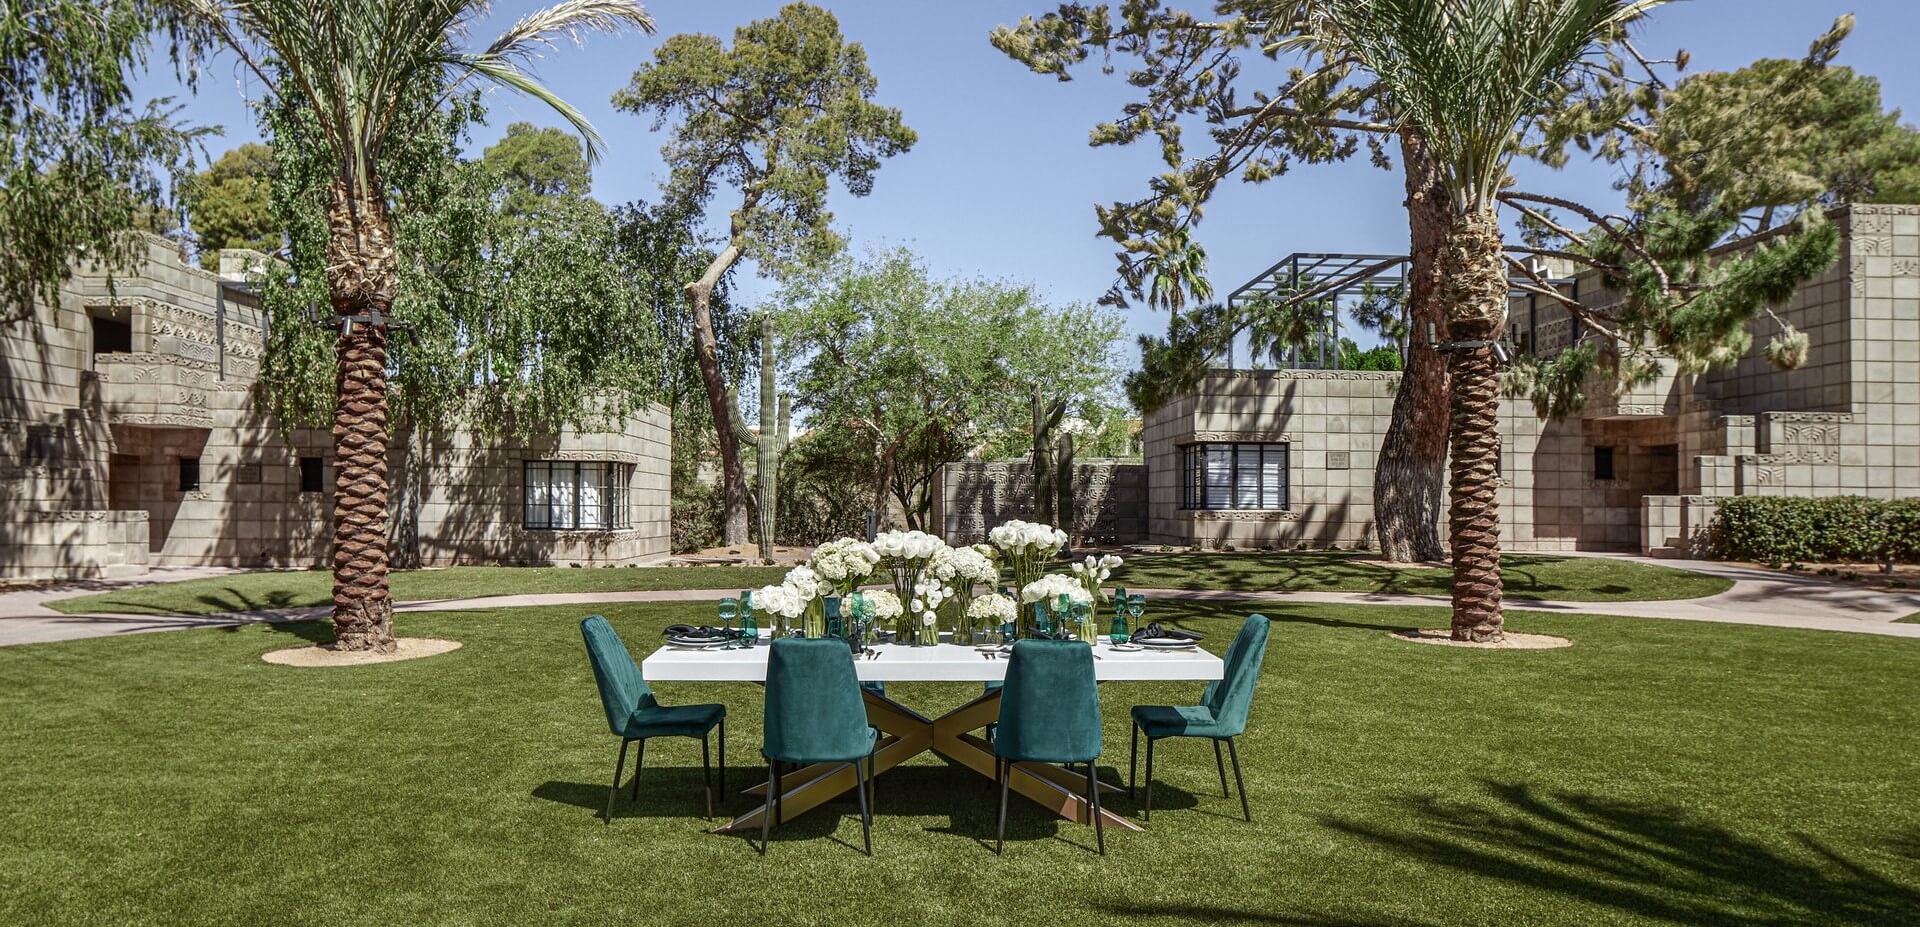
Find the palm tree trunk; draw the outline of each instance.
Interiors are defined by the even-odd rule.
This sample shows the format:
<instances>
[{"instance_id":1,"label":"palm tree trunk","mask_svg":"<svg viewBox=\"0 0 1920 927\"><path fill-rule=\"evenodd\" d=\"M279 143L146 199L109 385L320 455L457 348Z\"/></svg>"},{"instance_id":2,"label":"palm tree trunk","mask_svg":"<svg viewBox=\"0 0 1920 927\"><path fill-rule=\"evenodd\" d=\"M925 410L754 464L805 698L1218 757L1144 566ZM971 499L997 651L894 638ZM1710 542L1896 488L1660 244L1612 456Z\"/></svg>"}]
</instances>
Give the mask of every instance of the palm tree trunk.
<instances>
[{"instance_id":1,"label":"palm tree trunk","mask_svg":"<svg viewBox=\"0 0 1920 927\"><path fill-rule=\"evenodd\" d=\"M336 470L333 528L333 599L334 645L337 649L391 652L397 647L392 632L392 604L388 580L388 465L387 325L344 321L336 341L337 395L333 432ZM390 219L379 197L353 197L342 183L336 183L329 201L328 286L333 310L344 319L389 312L397 287L397 270Z\"/></svg>"},{"instance_id":2,"label":"palm tree trunk","mask_svg":"<svg viewBox=\"0 0 1920 927\"><path fill-rule=\"evenodd\" d=\"M1391 420L1383 438L1374 478L1374 518L1382 558L1392 562L1437 561L1443 556L1438 530L1448 442L1449 382L1445 359L1435 352L1418 348L1407 351L1407 362L1395 398ZM1446 313L1435 297L1439 282L1439 247L1450 225L1453 210L1437 164L1428 156L1421 138L1410 128L1401 131L1411 246L1407 283L1409 345L1421 345L1430 323L1438 339L1446 338Z\"/></svg>"},{"instance_id":3,"label":"palm tree trunk","mask_svg":"<svg viewBox=\"0 0 1920 927\"><path fill-rule=\"evenodd\" d=\"M1489 345L1453 351L1449 356L1452 383L1450 437L1450 539L1453 571L1452 594L1452 637L1461 641L1496 642L1503 639L1502 594L1497 480L1500 445L1498 425L1498 366ZM1457 342L1486 341L1499 337L1507 310L1508 286L1502 261L1502 238L1496 217L1489 211L1464 214L1453 224L1441 254L1439 301L1449 309L1450 337Z\"/></svg>"}]
</instances>

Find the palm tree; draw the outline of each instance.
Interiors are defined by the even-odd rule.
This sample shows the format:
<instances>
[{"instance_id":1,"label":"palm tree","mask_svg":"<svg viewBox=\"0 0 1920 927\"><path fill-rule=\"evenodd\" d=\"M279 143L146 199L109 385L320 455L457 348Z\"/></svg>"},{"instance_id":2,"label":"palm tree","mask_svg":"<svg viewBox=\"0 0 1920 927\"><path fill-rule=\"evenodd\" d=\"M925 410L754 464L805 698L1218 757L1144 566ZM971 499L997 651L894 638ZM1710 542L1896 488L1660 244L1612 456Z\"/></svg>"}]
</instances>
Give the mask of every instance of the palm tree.
<instances>
[{"instance_id":1,"label":"palm tree","mask_svg":"<svg viewBox=\"0 0 1920 927\"><path fill-rule=\"evenodd\" d=\"M1455 348L1448 356L1453 387L1450 411L1450 539L1453 568L1453 638L1495 642L1503 638L1497 485L1500 442L1497 426L1498 370L1492 346L1504 326L1509 295L1496 202L1521 135L1551 89L1572 67L1662 0L1329 0L1322 9L1326 27L1319 38L1340 42L1363 67L1374 73L1399 120L1418 132L1428 146L1456 215L1440 249L1441 282L1437 294Z\"/></svg>"},{"instance_id":2,"label":"palm tree","mask_svg":"<svg viewBox=\"0 0 1920 927\"><path fill-rule=\"evenodd\" d=\"M1147 254L1133 271L1134 282L1143 286L1148 308L1165 308L1175 320L1187 305L1189 297L1195 302L1204 302L1212 296L1213 289L1206 277L1206 251L1191 239L1189 232L1182 227L1159 237L1151 243Z\"/></svg>"},{"instance_id":3,"label":"palm tree","mask_svg":"<svg viewBox=\"0 0 1920 927\"><path fill-rule=\"evenodd\" d=\"M382 179L382 153L389 140L405 134L422 98L439 105L472 80L508 87L550 106L586 139L589 158L598 154L599 138L582 114L537 82L523 67L532 54L559 38L632 27L651 33L654 23L637 0L570 0L525 16L481 50L462 49L458 40L487 9L487 0L173 0L219 44L229 49L284 104L310 109L336 171L328 199L327 286L339 329L335 349L338 372L334 436L337 472L334 498L333 573L334 647L387 652L395 647L387 572L388 314L396 294L398 275L389 189Z\"/></svg>"}]
</instances>

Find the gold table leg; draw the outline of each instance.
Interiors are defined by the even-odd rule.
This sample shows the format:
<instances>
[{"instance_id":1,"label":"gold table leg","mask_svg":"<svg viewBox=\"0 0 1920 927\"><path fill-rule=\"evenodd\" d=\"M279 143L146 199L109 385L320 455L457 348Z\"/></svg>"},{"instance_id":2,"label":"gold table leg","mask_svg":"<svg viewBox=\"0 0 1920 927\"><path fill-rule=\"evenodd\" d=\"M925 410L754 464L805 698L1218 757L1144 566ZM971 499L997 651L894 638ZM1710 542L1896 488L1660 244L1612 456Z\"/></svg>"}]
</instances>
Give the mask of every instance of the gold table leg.
<instances>
[{"instance_id":1,"label":"gold table leg","mask_svg":"<svg viewBox=\"0 0 1920 927\"><path fill-rule=\"evenodd\" d=\"M993 779L995 763L992 747L985 739L971 733L998 719L1000 692L996 689L936 719L929 719L905 706L863 689L869 722L883 733L875 755L876 776L929 749L965 766L986 778ZM1024 764L1014 767L1009 788L1068 819L1091 825L1091 807L1080 790L1084 788L1084 777L1051 764ZM854 788L858 780L849 764L816 764L786 774L782 820L789 820ZM770 807L765 803L716 829L721 833L758 826ZM1144 830L1140 825L1103 807L1101 812L1106 825L1134 831ZM764 782L742 792L764 797L767 790ZM1100 783L1105 791L1119 791L1118 787Z\"/></svg>"}]
</instances>

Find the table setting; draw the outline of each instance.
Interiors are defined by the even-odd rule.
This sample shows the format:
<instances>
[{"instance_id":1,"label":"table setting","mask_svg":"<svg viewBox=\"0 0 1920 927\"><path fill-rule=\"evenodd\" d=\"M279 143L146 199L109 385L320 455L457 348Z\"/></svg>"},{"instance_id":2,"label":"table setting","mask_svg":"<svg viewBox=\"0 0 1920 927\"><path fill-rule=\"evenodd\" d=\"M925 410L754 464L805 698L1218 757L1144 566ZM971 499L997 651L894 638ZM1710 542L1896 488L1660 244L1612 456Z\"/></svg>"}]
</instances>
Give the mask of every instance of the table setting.
<instances>
[{"instance_id":1,"label":"table setting","mask_svg":"<svg viewBox=\"0 0 1920 927\"><path fill-rule=\"evenodd\" d=\"M860 682L957 682L991 684L1004 680L1013 643L1027 639L1082 640L1093 649L1097 682L1221 680L1225 664L1202 646L1202 636L1152 619L1146 595L1104 585L1122 560L1113 554L1089 554L1055 572L1068 537L1055 527L1014 521L992 529L989 544L959 548L919 531L883 532L870 543L845 537L818 546L807 563L791 570L781 583L719 599L705 624L678 624L665 630L662 646L642 662L648 681L765 682L771 640L790 637L829 638L846 642ZM980 695L941 716L930 717L867 687L861 693L871 725L882 733L875 755L876 775L928 750L991 778L997 761L981 730L997 719L1001 692L989 684ZM1073 820L1091 824L1094 811L1080 792L1081 779L1060 767L1023 764L1010 780L1011 789ZM854 788L855 776L843 765L815 767L790 774L780 802L787 820ZM770 802L720 827L723 831L760 826ZM1138 830L1141 825L1101 808L1101 820L1109 827Z\"/></svg>"}]
</instances>

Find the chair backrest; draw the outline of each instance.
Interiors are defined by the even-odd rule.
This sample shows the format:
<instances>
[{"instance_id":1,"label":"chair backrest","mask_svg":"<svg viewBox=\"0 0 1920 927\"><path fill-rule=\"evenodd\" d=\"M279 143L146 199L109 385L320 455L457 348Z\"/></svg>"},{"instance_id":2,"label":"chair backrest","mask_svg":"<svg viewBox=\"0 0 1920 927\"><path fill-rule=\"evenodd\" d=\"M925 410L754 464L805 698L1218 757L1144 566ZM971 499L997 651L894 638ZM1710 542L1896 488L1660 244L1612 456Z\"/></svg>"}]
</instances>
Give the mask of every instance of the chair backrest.
<instances>
[{"instance_id":1,"label":"chair backrest","mask_svg":"<svg viewBox=\"0 0 1920 927\"><path fill-rule=\"evenodd\" d=\"M1252 699L1270 632L1270 622L1264 615L1254 614L1248 618L1230 646L1224 660L1225 665L1223 679L1208 684L1203 696L1203 704L1212 710L1216 721L1232 736L1238 736L1246 727Z\"/></svg>"},{"instance_id":2,"label":"chair backrest","mask_svg":"<svg viewBox=\"0 0 1920 927\"><path fill-rule=\"evenodd\" d=\"M847 761L868 755L873 745L850 648L841 639L775 639L770 648L766 681L764 727L764 753L768 758L802 763Z\"/></svg>"},{"instance_id":3,"label":"chair backrest","mask_svg":"<svg viewBox=\"0 0 1920 927\"><path fill-rule=\"evenodd\" d=\"M600 695L612 733L623 736L627 722L642 700L651 694L640 670L621 639L603 616L593 615L582 621L581 628Z\"/></svg>"},{"instance_id":4,"label":"chair backrest","mask_svg":"<svg viewBox=\"0 0 1920 927\"><path fill-rule=\"evenodd\" d=\"M1077 641L1025 640L1014 643L1002 690L1000 711L994 744L999 755L1019 761L1056 762L1088 762L1102 753L1102 728L1091 646Z\"/></svg>"}]
</instances>

